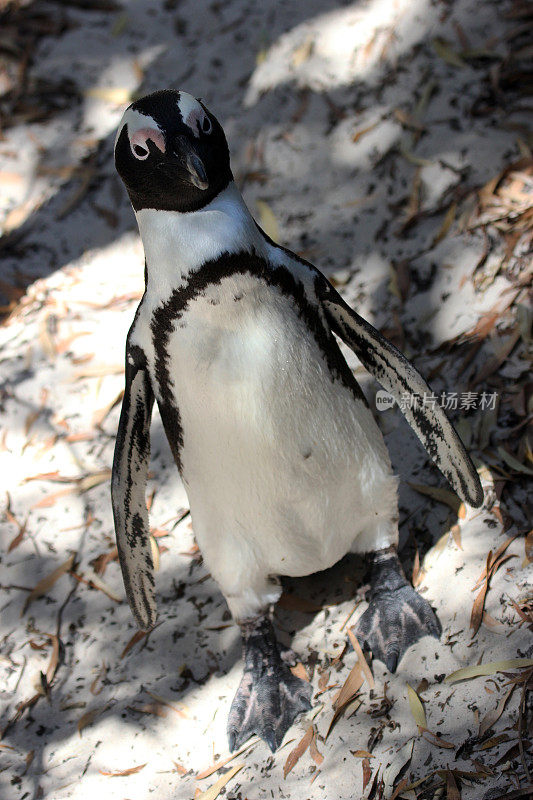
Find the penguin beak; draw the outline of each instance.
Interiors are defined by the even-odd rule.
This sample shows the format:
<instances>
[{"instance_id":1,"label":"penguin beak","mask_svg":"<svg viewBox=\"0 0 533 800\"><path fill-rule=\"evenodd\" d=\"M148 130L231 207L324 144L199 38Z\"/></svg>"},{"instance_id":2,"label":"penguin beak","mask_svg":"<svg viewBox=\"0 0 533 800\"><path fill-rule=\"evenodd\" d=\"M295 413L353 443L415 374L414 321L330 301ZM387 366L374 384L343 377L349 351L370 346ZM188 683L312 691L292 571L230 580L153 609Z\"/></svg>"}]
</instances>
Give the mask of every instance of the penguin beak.
<instances>
[{"instance_id":1,"label":"penguin beak","mask_svg":"<svg viewBox=\"0 0 533 800\"><path fill-rule=\"evenodd\" d=\"M175 165L182 174L180 176L187 182L195 186L203 191L208 188L209 183L204 165L202 161L195 151L185 136L180 136L177 140L175 150Z\"/></svg>"}]
</instances>

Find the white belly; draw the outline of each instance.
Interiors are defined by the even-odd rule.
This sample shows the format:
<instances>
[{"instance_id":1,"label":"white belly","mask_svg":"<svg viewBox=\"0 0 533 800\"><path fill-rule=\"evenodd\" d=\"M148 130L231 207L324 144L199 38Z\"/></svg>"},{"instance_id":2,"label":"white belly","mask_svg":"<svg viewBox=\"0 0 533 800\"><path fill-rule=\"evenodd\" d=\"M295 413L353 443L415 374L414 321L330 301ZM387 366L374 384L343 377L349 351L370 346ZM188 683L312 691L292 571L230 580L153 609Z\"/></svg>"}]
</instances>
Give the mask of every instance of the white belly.
<instances>
[{"instance_id":1,"label":"white belly","mask_svg":"<svg viewBox=\"0 0 533 800\"><path fill-rule=\"evenodd\" d=\"M333 381L320 350L308 328L298 316L291 300L251 276L228 277L191 303L175 325L168 344L168 364L183 430L182 475L189 497L195 534L209 568L224 590L252 574L304 575L332 565L348 551L359 533L375 525L377 516L392 516L383 500L384 486L396 488L384 442L368 408L338 381Z\"/></svg>"}]
</instances>

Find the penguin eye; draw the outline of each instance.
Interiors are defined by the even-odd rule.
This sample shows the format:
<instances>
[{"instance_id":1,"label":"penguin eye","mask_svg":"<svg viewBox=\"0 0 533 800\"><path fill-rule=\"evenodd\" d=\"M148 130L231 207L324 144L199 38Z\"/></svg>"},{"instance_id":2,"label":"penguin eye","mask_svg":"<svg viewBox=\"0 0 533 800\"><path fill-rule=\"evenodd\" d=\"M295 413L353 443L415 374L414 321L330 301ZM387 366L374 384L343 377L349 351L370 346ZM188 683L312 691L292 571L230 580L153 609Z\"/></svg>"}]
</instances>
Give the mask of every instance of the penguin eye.
<instances>
[{"instance_id":1,"label":"penguin eye","mask_svg":"<svg viewBox=\"0 0 533 800\"><path fill-rule=\"evenodd\" d=\"M201 130L206 134L210 134L212 130L212 125L211 121L208 116L204 116L204 117L201 124Z\"/></svg>"},{"instance_id":2,"label":"penguin eye","mask_svg":"<svg viewBox=\"0 0 533 800\"><path fill-rule=\"evenodd\" d=\"M134 144L131 148L133 155L139 160L145 160L149 155L149 150L145 146L138 144Z\"/></svg>"}]
</instances>

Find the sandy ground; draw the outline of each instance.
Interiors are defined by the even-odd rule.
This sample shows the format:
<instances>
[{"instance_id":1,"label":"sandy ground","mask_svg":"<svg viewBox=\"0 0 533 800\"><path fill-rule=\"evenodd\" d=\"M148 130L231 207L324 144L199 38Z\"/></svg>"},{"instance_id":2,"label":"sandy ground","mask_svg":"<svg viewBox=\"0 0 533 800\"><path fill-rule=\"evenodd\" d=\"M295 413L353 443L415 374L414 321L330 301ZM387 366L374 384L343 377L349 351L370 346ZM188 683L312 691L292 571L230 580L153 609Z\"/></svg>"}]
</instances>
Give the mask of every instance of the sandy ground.
<instances>
[{"instance_id":1,"label":"sandy ground","mask_svg":"<svg viewBox=\"0 0 533 800\"><path fill-rule=\"evenodd\" d=\"M29 70L35 91L30 107L50 84L61 101L40 120L19 105L0 143L0 179L3 222L1 289L12 312L0 330L0 466L6 498L2 528L0 595L0 730L0 796L7 799L115 798L194 799L225 775L229 782L204 796L237 800L390 797L401 779L400 797L496 798L514 792L528 796L527 694L523 685L533 653L531 630L531 537L527 538L526 482L532 466L501 459L501 448L527 414L512 391L527 379L527 330L512 321L491 332L463 371L451 344L494 313L523 307L524 280L498 268L502 245L469 228L473 191L528 154L521 102L486 110L496 65L503 76L517 17L506 16L517 4L408 1L355 3L125 2L121 6L103 1L86 10L64 3L22 5L29 26L55 19L52 34L39 36ZM402 482L400 498L403 556L414 575L443 622L442 640L424 639L407 653L394 676L373 662L374 689L365 680L331 730L336 693L348 678L357 686L357 656L346 646L349 628L364 609L365 564L349 558L324 574L290 582L276 620L282 641L292 643L315 690L314 710L299 719L274 757L261 741L204 778L201 773L228 755L224 725L241 670L239 637L216 585L203 567L186 513L188 504L156 413L152 429L151 520L159 561L157 580L160 623L149 636L139 640L124 594L114 546L108 479L119 412L125 337L142 289L143 255L130 208L112 165L113 132L129 96L170 85L202 97L226 127L236 178L253 212L274 237L322 267L359 312L394 339L430 379L436 392L497 394L499 410L459 407L452 416L481 469L488 496L484 510L460 509L432 467L396 409L376 414ZM457 669L506 659L525 659L461 681L446 681ZM313 743L286 775L288 757L311 727ZM508 544L500 561L489 560L490 580L483 607L479 598L488 556ZM345 353L371 400L376 389L349 352ZM492 383L473 379L497 356ZM475 597L480 625L476 634L470 626Z\"/></svg>"}]
</instances>

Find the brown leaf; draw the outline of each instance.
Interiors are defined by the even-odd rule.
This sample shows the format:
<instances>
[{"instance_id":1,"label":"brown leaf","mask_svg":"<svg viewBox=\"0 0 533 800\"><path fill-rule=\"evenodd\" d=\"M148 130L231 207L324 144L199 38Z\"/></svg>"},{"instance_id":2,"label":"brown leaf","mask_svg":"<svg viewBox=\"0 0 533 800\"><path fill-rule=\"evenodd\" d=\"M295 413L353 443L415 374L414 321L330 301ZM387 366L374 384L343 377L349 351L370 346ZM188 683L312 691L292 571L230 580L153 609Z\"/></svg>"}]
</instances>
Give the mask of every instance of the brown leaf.
<instances>
[{"instance_id":1,"label":"brown leaf","mask_svg":"<svg viewBox=\"0 0 533 800\"><path fill-rule=\"evenodd\" d=\"M201 780L211 775L223 767L232 760L240 755L247 750L258 743L258 738L254 736L252 740L248 742L242 747L224 759L217 762L210 767L204 770L197 775L196 776L196 780Z\"/></svg>"},{"instance_id":2,"label":"brown leaf","mask_svg":"<svg viewBox=\"0 0 533 800\"><path fill-rule=\"evenodd\" d=\"M461 539L461 529L458 524L454 524L451 529L451 533L454 541L459 550L463 550Z\"/></svg>"},{"instance_id":3,"label":"brown leaf","mask_svg":"<svg viewBox=\"0 0 533 800\"><path fill-rule=\"evenodd\" d=\"M226 785L244 766L244 764L239 764L230 769L214 784L196 797L195 794L195 800L216 800L218 797L221 791Z\"/></svg>"},{"instance_id":4,"label":"brown leaf","mask_svg":"<svg viewBox=\"0 0 533 800\"><path fill-rule=\"evenodd\" d=\"M528 532L525 538L525 557L528 563L533 562L533 529Z\"/></svg>"},{"instance_id":5,"label":"brown leaf","mask_svg":"<svg viewBox=\"0 0 533 800\"><path fill-rule=\"evenodd\" d=\"M100 774L110 777L122 777L131 775L139 772L146 766L148 762L144 762L146 763L133 767L124 770L111 772L99 770Z\"/></svg>"},{"instance_id":6,"label":"brown leaf","mask_svg":"<svg viewBox=\"0 0 533 800\"><path fill-rule=\"evenodd\" d=\"M434 744L442 748L447 749L455 749L455 745L430 731L430 730L426 728L421 731L423 737L432 744Z\"/></svg>"},{"instance_id":7,"label":"brown leaf","mask_svg":"<svg viewBox=\"0 0 533 800\"><path fill-rule=\"evenodd\" d=\"M295 665L295 666L290 668L293 675L305 681L309 682L309 677L306 669L304 665L300 662Z\"/></svg>"},{"instance_id":8,"label":"brown leaf","mask_svg":"<svg viewBox=\"0 0 533 800\"><path fill-rule=\"evenodd\" d=\"M492 551L489 551L487 558L486 576L484 584L476 597L472 608L470 622L470 627L472 630L472 638L477 634L483 617L484 605L489 583L489 572L492 555Z\"/></svg>"},{"instance_id":9,"label":"brown leaf","mask_svg":"<svg viewBox=\"0 0 533 800\"><path fill-rule=\"evenodd\" d=\"M86 712L82 716L78 721L77 725L77 729L80 736L81 737L82 730L93 722L96 717L104 711L106 707L98 707Z\"/></svg>"},{"instance_id":10,"label":"brown leaf","mask_svg":"<svg viewBox=\"0 0 533 800\"><path fill-rule=\"evenodd\" d=\"M461 794L458 788L453 772L449 770L446 770L446 796L447 800L461 800Z\"/></svg>"},{"instance_id":11,"label":"brown leaf","mask_svg":"<svg viewBox=\"0 0 533 800\"><path fill-rule=\"evenodd\" d=\"M370 780L372 773L369 760L368 758L363 758L362 764L363 776L363 793Z\"/></svg>"},{"instance_id":12,"label":"brown leaf","mask_svg":"<svg viewBox=\"0 0 533 800\"><path fill-rule=\"evenodd\" d=\"M107 665L103 662L96 676L91 684L90 689L91 694L96 695L100 694L103 688L103 684L98 687L98 684L105 675L108 669Z\"/></svg>"},{"instance_id":13,"label":"brown leaf","mask_svg":"<svg viewBox=\"0 0 533 800\"><path fill-rule=\"evenodd\" d=\"M516 686L515 683L505 696L501 698L496 708L486 714L480 723L478 735L481 737L492 727L501 716Z\"/></svg>"},{"instance_id":14,"label":"brown leaf","mask_svg":"<svg viewBox=\"0 0 533 800\"><path fill-rule=\"evenodd\" d=\"M39 581L27 597L21 612L22 617L33 601L48 592L62 575L72 570L75 562L76 555L72 554L65 562L58 567L49 575Z\"/></svg>"},{"instance_id":15,"label":"brown leaf","mask_svg":"<svg viewBox=\"0 0 533 800\"><path fill-rule=\"evenodd\" d=\"M427 728L426 716L423 704L415 690L407 683L407 687L409 704L412 716L419 729L419 731Z\"/></svg>"},{"instance_id":16,"label":"brown leaf","mask_svg":"<svg viewBox=\"0 0 533 800\"><path fill-rule=\"evenodd\" d=\"M146 693L158 702L174 711L176 713L181 717L187 719L188 717L185 709L187 707L179 708L172 703L161 696L147 689L146 688Z\"/></svg>"},{"instance_id":17,"label":"brown leaf","mask_svg":"<svg viewBox=\"0 0 533 800\"><path fill-rule=\"evenodd\" d=\"M365 750L356 750L354 751L350 751L351 753L354 757L363 758L374 758L374 757L369 751Z\"/></svg>"},{"instance_id":18,"label":"brown leaf","mask_svg":"<svg viewBox=\"0 0 533 800\"><path fill-rule=\"evenodd\" d=\"M376 128L379 123L379 121L359 130L352 136L352 143L356 143L366 134L375 128Z\"/></svg>"},{"instance_id":19,"label":"brown leaf","mask_svg":"<svg viewBox=\"0 0 533 800\"><path fill-rule=\"evenodd\" d=\"M148 633L145 631L138 630L131 638L128 642L120 655L120 659L123 659L136 643L142 640Z\"/></svg>"},{"instance_id":20,"label":"brown leaf","mask_svg":"<svg viewBox=\"0 0 533 800\"><path fill-rule=\"evenodd\" d=\"M310 725L302 738L295 748L290 752L283 768L284 780L287 776L292 770L309 746L313 738L314 732L314 726Z\"/></svg>"},{"instance_id":21,"label":"brown leaf","mask_svg":"<svg viewBox=\"0 0 533 800\"><path fill-rule=\"evenodd\" d=\"M374 689L375 685L374 678L357 639L352 629L348 629L348 634L353 648L356 654L366 680L370 689Z\"/></svg>"},{"instance_id":22,"label":"brown leaf","mask_svg":"<svg viewBox=\"0 0 533 800\"><path fill-rule=\"evenodd\" d=\"M313 729L313 737L310 744L310 754L313 760L314 760L318 767L320 767L324 760L324 757L318 750L316 742L317 738L317 734L316 729L314 725L312 725Z\"/></svg>"},{"instance_id":23,"label":"brown leaf","mask_svg":"<svg viewBox=\"0 0 533 800\"><path fill-rule=\"evenodd\" d=\"M455 493L447 489L431 486L412 483L408 482L409 486L420 494L428 496L440 503L447 505L458 515L461 505L461 501Z\"/></svg>"},{"instance_id":24,"label":"brown leaf","mask_svg":"<svg viewBox=\"0 0 533 800\"><path fill-rule=\"evenodd\" d=\"M336 711L341 709L351 700L352 700L361 687L364 681L364 677L362 669L362 665L358 661L351 670L345 682L333 702L333 706Z\"/></svg>"}]
</instances>

